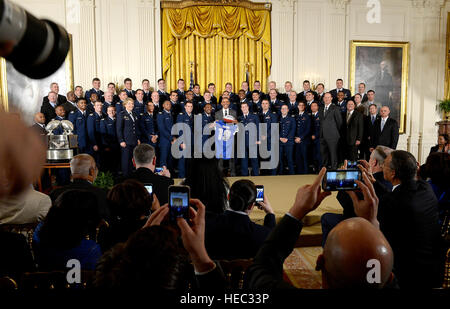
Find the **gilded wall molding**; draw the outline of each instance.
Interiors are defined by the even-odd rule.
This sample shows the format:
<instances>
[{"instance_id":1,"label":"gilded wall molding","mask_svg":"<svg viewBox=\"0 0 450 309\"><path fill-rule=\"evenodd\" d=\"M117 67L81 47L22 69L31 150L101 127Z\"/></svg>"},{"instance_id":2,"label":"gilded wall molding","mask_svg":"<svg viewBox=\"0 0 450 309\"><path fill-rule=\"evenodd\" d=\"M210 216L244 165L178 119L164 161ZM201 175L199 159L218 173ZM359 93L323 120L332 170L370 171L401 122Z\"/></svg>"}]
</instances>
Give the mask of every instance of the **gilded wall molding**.
<instances>
[{"instance_id":1,"label":"gilded wall molding","mask_svg":"<svg viewBox=\"0 0 450 309\"><path fill-rule=\"evenodd\" d=\"M196 1L192 0L187 1L161 1L161 8L178 9L183 9L188 7L197 6L230 6L241 7L253 10L266 10L271 11L272 7L272 3L254 3L249 1L229 0L198 0Z\"/></svg>"}]
</instances>

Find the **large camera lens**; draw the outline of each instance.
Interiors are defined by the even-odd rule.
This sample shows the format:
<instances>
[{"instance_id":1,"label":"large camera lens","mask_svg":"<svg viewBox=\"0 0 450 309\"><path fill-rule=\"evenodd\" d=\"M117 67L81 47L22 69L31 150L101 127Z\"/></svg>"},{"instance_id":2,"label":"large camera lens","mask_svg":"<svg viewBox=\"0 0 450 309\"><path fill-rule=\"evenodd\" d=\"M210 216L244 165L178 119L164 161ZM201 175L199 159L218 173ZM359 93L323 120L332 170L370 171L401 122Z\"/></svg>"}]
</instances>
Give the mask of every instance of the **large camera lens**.
<instances>
[{"instance_id":1,"label":"large camera lens","mask_svg":"<svg viewBox=\"0 0 450 309\"><path fill-rule=\"evenodd\" d=\"M48 20L40 20L35 17L20 7L6 0L0 0L0 41L12 41L17 42L11 54L4 58L11 62L17 71L31 78L38 79L44 78L50 75L60 68L65 59L70 47L70 39L68 34L64 28Z\"/></svg>"}]
</instances>

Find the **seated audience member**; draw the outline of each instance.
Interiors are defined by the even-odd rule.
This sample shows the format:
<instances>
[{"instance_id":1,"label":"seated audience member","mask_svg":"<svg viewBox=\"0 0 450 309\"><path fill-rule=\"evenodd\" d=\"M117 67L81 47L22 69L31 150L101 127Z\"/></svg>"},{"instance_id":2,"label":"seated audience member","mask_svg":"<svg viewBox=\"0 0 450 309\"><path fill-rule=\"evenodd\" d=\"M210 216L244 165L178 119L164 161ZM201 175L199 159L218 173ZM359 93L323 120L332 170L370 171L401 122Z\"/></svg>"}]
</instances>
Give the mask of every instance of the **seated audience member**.
<instances>
[{"instance_id":1,"label":"seated audience member","mask_svg":"<svg viewBox=\"0 0 450 309\"><path fill-rule=\"evenodd\" d=\"M337 199L343 208L343 214L327 213L321 216L322 231L323 235L322 246L324 246L328 233L341 221L356 216L354 210L353 203L350 197L346 192L341 191L337 193ZM377 146L371 154L369 162L360 161L360 164L364 165L377 181L379 185L378 188L384 191L392 191L392 184L388 181L384 179L383 170L383 164L386 158L386 157L394 150L384 146ZM362 198L362 193L357 194ZM346 166L346 161L343 165Z\"/></svg>"},{"instance_id":2,"label":"seated audience member","mask_svg":"<svg viewBox=\"0 0 450 309\"><path fill-rule=\"evenodd\" d=\"M435 146L431 147L430 154L434 153L435 152L442 152L449 153L450 155L450 149L449 136L446 134L439 134L438 140L438 144Z\"/></svg>"},{"instance_id":3,"label":"seated audience member","mask_svg":"<svg viewBox=\"0 0 450 309\"><path fill-rule=\"evenodd\" d=\"M392 248L377 227L376 217L370 221L360 218L351 218L340 223L330 234L322 255L317 258L317 269L322 271L322 288L355 288L362 289L373 288L377 289L385 287L392 278L391 273L393 261ZM256 256L253 264L247 271L248 284L251 289L268 289L293 288L283 280L283 262L291 253L302 229L303 225L301 220L310 212L317 208L325 197L332 193L321 191L321 185L326 169L323 167L313 184L304 186L298 189L294 204L289 211L277 225L264 243ZM358 183L364 194L365 201L359 201L357 205L362 209L369 209L376 208L377 200L371 183L367 180L368 186ZM377 259L380 263L380 283L369 283L367 279L367 262L371 259Z\"/></svg>"},{"instance_id":4,"label":"seated audience member","mask_svg":"<svg viewBox=\"0 0 450 309\"><path fill-rule=\"evenodd\" d=\"M8 232L0 231L0 246L4 249L0 255L0 278L5 277L9 277L16 281L20 280L23 273L27 272L31 272L35 270L35 266L29 245L24 235L13 232Z\"/></svg>"},{"instance_id":5,"label":"seated audience member","mask_svg":"<svg viewBox=\"0 0 450 309\"><path fill-rule=\"evenodd\" d=\"M450 154L440 152L436 152L429 155L424 165L420 169L420 177L428 182L431 186L435 194L438 201L439 213L439 223L441 227L445 220L445 218L450 219L450 187L449 183L450 177Z\"/></svg>"},{"instance_id":6,"label":"seated audience member","mask_svg":"<svg viewBox=\"0 0 450 309\"><path fill-rule=\"evenodd\" d=\"M33 237L33 247L39 271L66 270L67 260L76 259L80 262L82 270L94 270L97 262L101 255L101 250L99 245L95 242L96 234L96 229L99 224L101 219L99 214L97 198L93 193L80 190L67 190L58 197L49 212L46 218L35 230Z\"/></svg>"},{"instance_id":7,"label":"seated audience member","mask_svg":"<svg viewBox=\"0 0 450 309\"><path fill-rule=\"evenodd\" d=\"M417 162L413 155L405 151L398 150L389 154L385 160L383 166L384 178L393 185L392 191L377 189L380 183L371 177L380 200L378 212L378 218L380 229L386 237L393 249L395 258L394 265L394 273L399 282L400 288L428 288L440 286L442 264L440 248L440 233L438 207L438 202L430 185L422 180L416 180L417 168Z\"/></svg>"},{"instance_id":8,"label":"seated audience member","mask_svg":"<svg viewBox=\"0 0 450 309\"><path fill-rule=\"evenodd\" d=\"M126 243L117 244L114 248L103 255L98 264L94 284L98 288L109 288L144 289L148 291L159 290L169 290L186 289L188 285L187 279L193 276L186 250L195 272L195 276L198 288L206 288L223 289L225 281L223 273L219 267L209 257L204 245L205 227L205 207L199 200L191 199L189 204L197 209L197 212L191 211L192 217L190 225L182 218L177 218L177 224L181 231L182 247L172 227L160 226L161 222L167 218L169 211L167 206L161 207L151 215L144 227L131 236Z\"/></svg>"},{"instance_id":9,"label":"seated audience member","mask_svg":"<svg viewBox=\"0 0 450 309\"><path fill-rule=\"evenodd\" d=\"M208 159L204 158L200 159L193 159L187 171L186 177L182 184L190 187L190 197L201 200L206 207L207 217L207 225L211 214L212 215L222 214L228 207L227 197L229 189L229 183L220 171L218 164L216 159Z\"/></svg>"},{"instance_id":10,"label":"seated audience member","mask_svg":"<svg viewBox=\"0 0 450 309\"><path fill-rule=\"evenodd\" d=\"M153 185L153 193L156 194L161 205L168 203L168 187L174 184L173 180L168 169L164 168L161 173L155 173L156 162L155 149L150 145L143 143L135 147L133 151L133 163L137 171L133 171L127 179L134 179L143 184L149 183ZM118 183L124 180L124 179L118 181Z\"/></svg>"},{"instance_id":11,"label":"seated audience member","mask_svg":"<svg viewBox=\"0 0 450 309\"><path fill-rule=\"evenodd\" d=\"M46 216L52 204L50 197L33 189L31 185L24 191L17 195L6 198L0 198L0 224L26 224L37 223L43 220Z\"/></svg>"},{"instance_id":12,"label":"seated audience member","mask_svg":"<svg viewBox=\"0 0 450 309\"><path fill-rule=\"evenodd\" d=\"M105 246L110 247L119 242L125 242L131 234L135 232L143 226L150 215L153 206L155 211L159 206L158 200L155 196L154 200L146 189L143 184L133 179L128 179L122 183L114 186L109 192L107 196L109 207L111 211L111 219ZM153 200L155 202L152 206Z\"/></svg>"},{"instance_id":13,"label":"seated audience member","mask_svg":"<svg viewBox=\"0 0 450 309\"><path fill-rule=\"evenodd\" d=\"M53 202L57 199L59 195L68 190L83 190L94 193L97 198L99 213L103 219L108 220L109 216L109 210L106 201L106 191L93 185L98 173L98 170L95 161L92 156L85 154L80 154L73 157L70 163L70 168L72 176L72 183L63 187L55 189L49 194Z\"/></svg>"},{"instance_id":14,"label":"seated audience member","mask_svg":"<svg viewBox=\"0 0 450 309\"><path fill-rule=\"evenodd\" d=\"M205 244L209 255L215 259L225 259L230 260L242 258L253 258L275 225L275 216L270 204L266 196L264 196L264 202L260 203L260 207L265 211L264 226L252 222L249 216L252 210L256 205L256 188L253 182L249 180L238 180L230 187L229 200L230 208L215 219L213 224L209 224L206 230Z\"/></svg>"}]
</instances>

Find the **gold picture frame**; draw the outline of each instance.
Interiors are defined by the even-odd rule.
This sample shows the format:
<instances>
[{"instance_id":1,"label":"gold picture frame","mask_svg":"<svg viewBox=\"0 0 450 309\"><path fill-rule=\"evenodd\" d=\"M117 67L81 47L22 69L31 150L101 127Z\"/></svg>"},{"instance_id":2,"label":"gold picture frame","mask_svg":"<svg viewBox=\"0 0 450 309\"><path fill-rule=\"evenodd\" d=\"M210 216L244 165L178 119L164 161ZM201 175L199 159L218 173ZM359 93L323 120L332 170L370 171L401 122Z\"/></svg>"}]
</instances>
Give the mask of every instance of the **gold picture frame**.
<instances>
[{"instance_id":1,"label":"gold picture frame","mask_svg":"<svg viewBox=\"0 0 450 309\"><path fill-rule=\"evenodd\" d=\"M8 83L13 83L17 84L19 80L9 81L7 71L13 69L12 64L7 62L4 58L0 57L0 108L8 112L23 114L19 106L12 106L10 99L11 90L8 86ZM32 80L25 76L17 72L14 76L14 79L22 79L22 85L27 83L27 81L35 82L52 80L52 77L58 74L59 77L64 75L65 85L64 89L67 91L74 91L73 59L73 52L72 35L69 34L70 42L70 47L64 63L59 70L52 75L42 80ZM50 82L46 82L43 86L45 91L49 91ZM36 106L32 106L32 109L29 114L36 111ZM42 93L40 93L40 103L42 103ZM28 110L24 110L24 114L27 114ZM62 69L64 73L60 72Z\"/></svg>"},{"instance_id":2,"label":"gold picture frame","mask_svg":"<svg viewBox=\"0 0 450 309\"><path fill-rule=\"evenodd\" d=\"M389 106L391 111L390 116L398 121L399 127L399 133L403 135L406 131L407 94L409 70L409 42L369 41L352 41L350 43L350 53L349 88L352 93L357 92L358 84L362 82L366 83L366 91L371 90L375 90L375 102Z\"/></svg>"}]
</instances>

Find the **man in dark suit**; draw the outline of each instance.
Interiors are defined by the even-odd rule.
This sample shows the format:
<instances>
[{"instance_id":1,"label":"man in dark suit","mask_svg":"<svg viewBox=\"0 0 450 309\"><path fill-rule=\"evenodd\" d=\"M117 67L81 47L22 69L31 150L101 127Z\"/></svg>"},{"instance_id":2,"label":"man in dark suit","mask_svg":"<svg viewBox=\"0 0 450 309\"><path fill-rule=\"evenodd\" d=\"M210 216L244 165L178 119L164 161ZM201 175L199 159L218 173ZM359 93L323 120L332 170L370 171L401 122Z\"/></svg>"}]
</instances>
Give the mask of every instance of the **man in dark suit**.
<instances>
[{"instance_id":1,"label":"man in dark suit","mask_svg":"<svg viewBox=\"0 0 450 309\"><path fill-rule=\"evenodd\" d=\"M338 166L338 144L340 136L340 129L342 125L342 120L341 113L339 109L336 105L332 104L332 96L329 92L324 95L324 107L321 107L319 111L320 127L320 140L321 150L322 166L331 166L332 169L336 169Z\"/></svg>"},{"instance_id":2,"label":"man in dark suit","mask_svg":"<svg viewBox=\"0 0 450 309\"><path fill-rule=\"evenodd\" d=\"M76 111L77 110L76 99L75 95L73 91L69 91L67 94L67 101L59 106L61 106L64 108L66 115L69 115L72 111Z\"/></svg>"},{"instance_id":3,"label":"man in dark suit","mask_svg":"<svg viewBox=\"0 0 450 309\"><path fill-rule=\"evenodd\" d=\"M212 221L207 223L205 238L205 243L208 254L214 259L226 259L228 260L253 258L276 224L274 212L265 194L263 202L258 204L266 214L264 220L264 225L260 225L253 222L249 217L252 210L256 205L255 201L256 197L256 189L253 183L248 180L238 180L230 189L229 197L230 203L230 209L226 210L223 214L216 217ZM248 190L253 187L253 190Z\"/></svg>"},{"instance_id":4,"label":"man in dark suit","mask_svg":"<svg viewBox=\"0 0 450 309\"><path fill-rule=\"evenodd\" d=\"M228 99L223 99L221 103L222 108L215 113L215 120L223 120L225 116L233 116L237 123L237 112L229 107L230 105L230 100Z\"/></svg>"},{"instance_id":5,"label":"man in dark suit","mask_svg":"<svg viewBox=\"0 0 450 309\"><path fill-rule=\"evenodd\" d=\"M417 168L417 162L412 154L405 151L397 150L388 155L383 165L384 178L393 185L392 191L385 191L384 195L377 193L379 199L378 218L380 229L386 237L393 249L395 258L394 265L394 273L399 282L400 288L434 288L440 286L443 266L443 257L445 253L441 252L440 241L440 230L438 214L438 202L430 185L422 180L416 180Z\"/></svg>"},{"instance_id":6,"label":"man in dark suit","mask_svg":"<svg viewBox=\"0 0 450 309\"><path fill-rule=\"evenodd\" d=\"M365 117L364 122L365 120L364 137L364 143L362 147L366 160L369 159L371 153L376 146L377 146L375 138L375 132L376 132L375 128L376 120L379 119L378 110L377 105L373 104L369 106L369 112L368 116Z\"/></svg>"},{"instance_id":7,"label":"man in dark suit","mask_svg":"<svg viewBox=\"0 0 450 309\"><path fill-rule=\"evenodd\" d=\"M343 80L341 79L337 79L336 82L336 88L330 91L331 96L332 94L333 100L335 103L337 100L337 93L339 92L343 92L344 94L344 99L348 99L347 100L351 98L351 93L349 89L347 89L343 88Z\"/></svg>"},{"instance_id":8,"label":"man in dark suit","mask_svg":"<svg viewBox=\"0 0 450 309\"><path fill-rule=\"evenodd\" d=\"M70 163L70 167L72 175L72 183L63 187L55 189L49 194L53 202L57 199L59 195L68 190L81 190L94 193L97 198L99 213L103 219L108 220L110 215L109 209L107 205L106 196L106 191L93 185L94 182L97 176L98 171L94 158L87 154L79 154L74 156Z\"/></svg>"},{"instance_id":9,"label":"man in dark suit","mask_svg":"<svg viewBox=\"0 0 450 309\"><path fill-rule=\"evenodd\" d=\"M164 168L160 174L155 173L156 161L155 148L147 144L143 143L134 148L133 153L133 163L136 168L126 179L135 179L143 184L153 184L153 193L156 195L161 206L168 202L168 190L169 186L174 184L174 180L170 178L170 173L168 169ZM119 182L120 182L125 179L120 179Z\"/></svg>"},{"instance_id":10,"label":"man in dark suit","mask_svg":"<svg viewBox=\"0 0 450 309\"><path fill-rule=\"evenodd\" d=\"M347 107L345 133L346 150L345 159L352 161L356 161L358 158L358 146L360 145L363 138L364 125L363 116L362 114L355 110L355 104L352 99L347 102Z\"/></svg>"},{"instance_id":11,"label":"man in dark suit","mask_svg":"<svg viewBox=\"0 0 450 309\"><path fill-rule=\"evenodd\" d=\"M55 108L59 105L57 101L57 93L50 91L47 97L47 101L44 100L41 107L40 111L45 115L45 118L46 124L56 117Z\"/></svg>"},{"instance_id":12,"label":"man in dark suit","mask_svg":"<svg viewBox=\"0 0 450 309\"><path fill-rule=\"evenodd\" d=\"M34 123L31 127L32 131L33 130L40 135L47 135L48 132L46 131L45 126L45 116L44 114L39 112L40 113L36 113L34 117Z\"/></svg>"},{"instance_id":13,"label":"man in dark suit","mask_svg":"<svg viewBox=\"0 0 450 309\"><path fill-rule=\"evenodd\" d=\"M56 103L56 105L59 105L65 103L67 100L68 99L64 96L59 94L59 86L57 83L53 82L50 86L50 92L54 92L57 96ZM43 106L44 104L44 103L48 103L49 101L48 95L43 98ZM49 118L52 119L54 118ZM47 120L49 120L48 118Z\"/></svg>"},{"instance_id":14,"label":"man in dark suit","mask_svg":"<svg viewBox=\"0 0 450 309\"><path fill-rule=\"evenodd\" d=\"M234 117L233 123L237 124L237 112L229 107L230 105L230 100L227 98L223 98L221 104L222 108L215 113L215 121L219 121L224 119L224 117L228 117L230 116ZM224 162L228 162L231 177L236 175L235 159L233 157L229 160L219 159L219 169L223 171L224 169ZM236 142L236 137L233 137L235 140Z\"/></svg>"},{"instance_id":15,"label":"man in dark suit","mask_svg":"<svg viewBox=\"0 0 450 309\"><path fill-rule=\"evenodd\" d=\"M396 149L399 137L399 129L397 121L389 116L390 111L388 106L383 106L380 111L380 119L376 120L374 125L375 127L375 145L381 145L386 146L393 149Z\"/></svg>"},{"instance_id":16,"label":"man in dark suit","mask_svg":"<svg viewBox=\"0 0 450 309\"><path fill-rule=\"evenodd\" d=\"M322 271L322 288L351 288L364 289L371 288L378 289L383 287L390 282L393 259L392 250L382 233L370 222L361 218L352 218L341 223L331 232L323 252L318 258L316 267ZM247 269L247 284L250 289L270 290L292 288L283 278L283 263L293 250L303 226L302 221L306 214L318 207L326 196L330 195L330 192L321 192L321 184L326 170L324 167L312 185L304 186L298 189L294 204L289 211L276 226L257 254L252 265ZM368 283L367 276L367 265L368 259L376 259L380 264L380 282Z\"/></svg>"}]
</instances>

